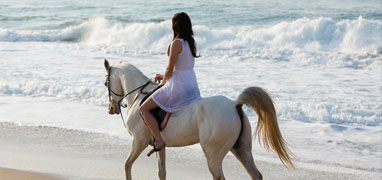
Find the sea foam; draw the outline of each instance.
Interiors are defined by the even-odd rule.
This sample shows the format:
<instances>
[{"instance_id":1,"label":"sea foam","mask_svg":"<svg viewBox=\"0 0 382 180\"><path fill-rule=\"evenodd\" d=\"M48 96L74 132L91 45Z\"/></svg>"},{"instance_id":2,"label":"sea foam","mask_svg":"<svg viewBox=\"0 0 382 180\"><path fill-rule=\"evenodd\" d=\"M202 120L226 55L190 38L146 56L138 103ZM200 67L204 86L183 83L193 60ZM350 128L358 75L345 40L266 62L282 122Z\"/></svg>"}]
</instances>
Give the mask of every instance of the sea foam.
<instances>
[{"instance_id":1,"label":"sea foam","mask_svg":"<svg viewBox=\"0 0 382 180\"><path fill-rule=\"evenodd\" d=\"M0 82L0 94L8 96L14 96L41 97L56 97L60 99L65 99L73 101L77 101L85 103L89 103L97 105L101 105L106 106L108 102L104 100L107 99L107 95L105 92L105 88L100 86L98 87L92 87L84 85L82 86L71 86L59 84L37 82L29 80L27 81L14 80L12 81Z\"/></svg>"},{"instance_id":2,"label":"sea foam","mask_svg":"<svg viewBox=\"0 0 382 180\"><path fill-rule=\"evenodd\" d=\"M288 22L284 21L267 27L237 26L231 26L224 28L213 28L203 25L194 25L195 37L199 51L204 56L214 56L256 58L293 62L302 65L323 65L339 67L362 68L377 68L381 65L382 53L382 45L380 41L382 37L382 21L364 19L360 15L359 19L337 21L323 17L314 19L302 18ZM140 23L128 23L106 19L105 17L92 17L79 24L68 23L71 26L60 26L62 29L46 30L20 30L0 29L0 41L8 41L12 42L23 41L45 41L49 42L60 41L77 42L92 47L112 52L147 54L158 54L165 53L172 38L171 21Z\"/></svg>"}]
</instances>

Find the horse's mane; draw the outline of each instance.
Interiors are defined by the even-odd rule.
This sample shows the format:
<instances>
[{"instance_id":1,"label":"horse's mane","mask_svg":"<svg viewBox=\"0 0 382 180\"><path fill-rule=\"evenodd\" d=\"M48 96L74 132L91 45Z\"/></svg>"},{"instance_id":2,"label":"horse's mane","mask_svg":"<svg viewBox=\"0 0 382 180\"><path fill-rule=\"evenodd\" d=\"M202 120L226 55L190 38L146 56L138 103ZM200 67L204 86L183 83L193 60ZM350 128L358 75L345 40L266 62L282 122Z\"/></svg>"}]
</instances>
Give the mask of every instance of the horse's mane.
<instances>
[{"instance_id":1,"label":"horse's mane","mask_svg":"<svg viewBox=\"0 0 382 180\"><path fill-rule=\"evenodd\" d=\"M125 75L129 75L130 74L136 77L143 77L144 79L148 79L148 77L141 72L138 68L131 64L127 63L121 63L117 65L114 67L120 68L123 74L124 73Z\"/></svg>"}]
</instances>

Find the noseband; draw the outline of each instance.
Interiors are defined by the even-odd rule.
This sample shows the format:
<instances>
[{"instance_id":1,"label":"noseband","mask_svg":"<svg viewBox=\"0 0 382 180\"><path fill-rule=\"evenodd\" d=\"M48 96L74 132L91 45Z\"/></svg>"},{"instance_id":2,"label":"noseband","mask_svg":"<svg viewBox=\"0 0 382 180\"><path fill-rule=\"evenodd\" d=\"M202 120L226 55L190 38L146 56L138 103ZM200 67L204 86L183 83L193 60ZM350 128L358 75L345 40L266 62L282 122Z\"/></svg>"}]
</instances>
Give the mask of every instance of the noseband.
<instances>
[{"instance_id":1,"label":"noseband","mask_svg":"<svg viewBox=\"0 0 382 180\"><path fill-rule=\"evenodd\" d=\"M147 94L147 92L143 92L144 88L151 83L153 83L150 79L144 84L134 89L126 94L119 94L113 91L110 86L110 75L112 68L110 67L107 76L106 74L107 79L106 77L105 87L106 86L108 90L109 106L109 110L112 108L116 108L116 106L122 107L124 108L128 107L125 105L121 105L122 100L128 96L129 95L138 90L140 90L135 98L136 99L140 93L141 94ZM119 97L123 97L117 102L115 102L111 97L111 93ZM122 121L126 129L126 125L124 121L121 109L120 107L120 112ZM134 100L130 106L135 102L135 100Z\"/></svg>"}]
</instances>

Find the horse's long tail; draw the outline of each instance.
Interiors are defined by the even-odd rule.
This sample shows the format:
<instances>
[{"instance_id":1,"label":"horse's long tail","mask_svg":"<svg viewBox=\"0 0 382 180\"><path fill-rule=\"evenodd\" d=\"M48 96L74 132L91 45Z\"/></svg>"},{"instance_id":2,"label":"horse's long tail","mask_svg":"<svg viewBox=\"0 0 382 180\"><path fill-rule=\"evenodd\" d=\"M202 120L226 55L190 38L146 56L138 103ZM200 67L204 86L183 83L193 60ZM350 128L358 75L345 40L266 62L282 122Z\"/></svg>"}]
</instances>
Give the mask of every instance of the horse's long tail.
<instances>
[{"instance_id":1,"label":"horse's long tail","mask_svg":"<svg viewBox=\"0 0 382 180\"><path fill-rule=\"evenodd\" d=\"M255 133L258 137L258 140L260 144L262 139L264 147L267 151L272 150L276 151L282 163L287 167L295 168L291 160L293 156L286 143L282 136L278 126L277 119L276 111L273 102L271 98L266 91L259 87L248 87L241 93L236 101L240 105L245 104L253 109L257 113L258 117L258 122Z\"/></svg>"}]
</instances>

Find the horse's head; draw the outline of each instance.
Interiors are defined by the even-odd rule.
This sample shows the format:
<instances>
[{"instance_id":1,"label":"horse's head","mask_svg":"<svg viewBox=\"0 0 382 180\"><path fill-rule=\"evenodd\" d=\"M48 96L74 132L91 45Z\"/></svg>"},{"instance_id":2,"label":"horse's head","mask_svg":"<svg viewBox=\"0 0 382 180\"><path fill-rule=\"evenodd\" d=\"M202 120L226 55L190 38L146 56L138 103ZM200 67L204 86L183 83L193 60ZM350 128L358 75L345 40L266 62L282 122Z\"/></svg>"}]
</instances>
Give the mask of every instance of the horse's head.
<instances>
[{"instance_id":1,"label":"horse's head","mask_svg":"<svg viewBox=\"0 0 382 180\"><path fill-rule=\"evenodd\" d=\"M124 93L122 87L121 82L116 74L117 74L117 72L115 68L111 67L108 61L105 59L104 65L107 72L105 84L108 90L109 102L109 114L114 115L112 114L117 114L121 113L120 103L124 97ZM115 69L114 71L111 70Z\"/></svg>"}]
</instances>

